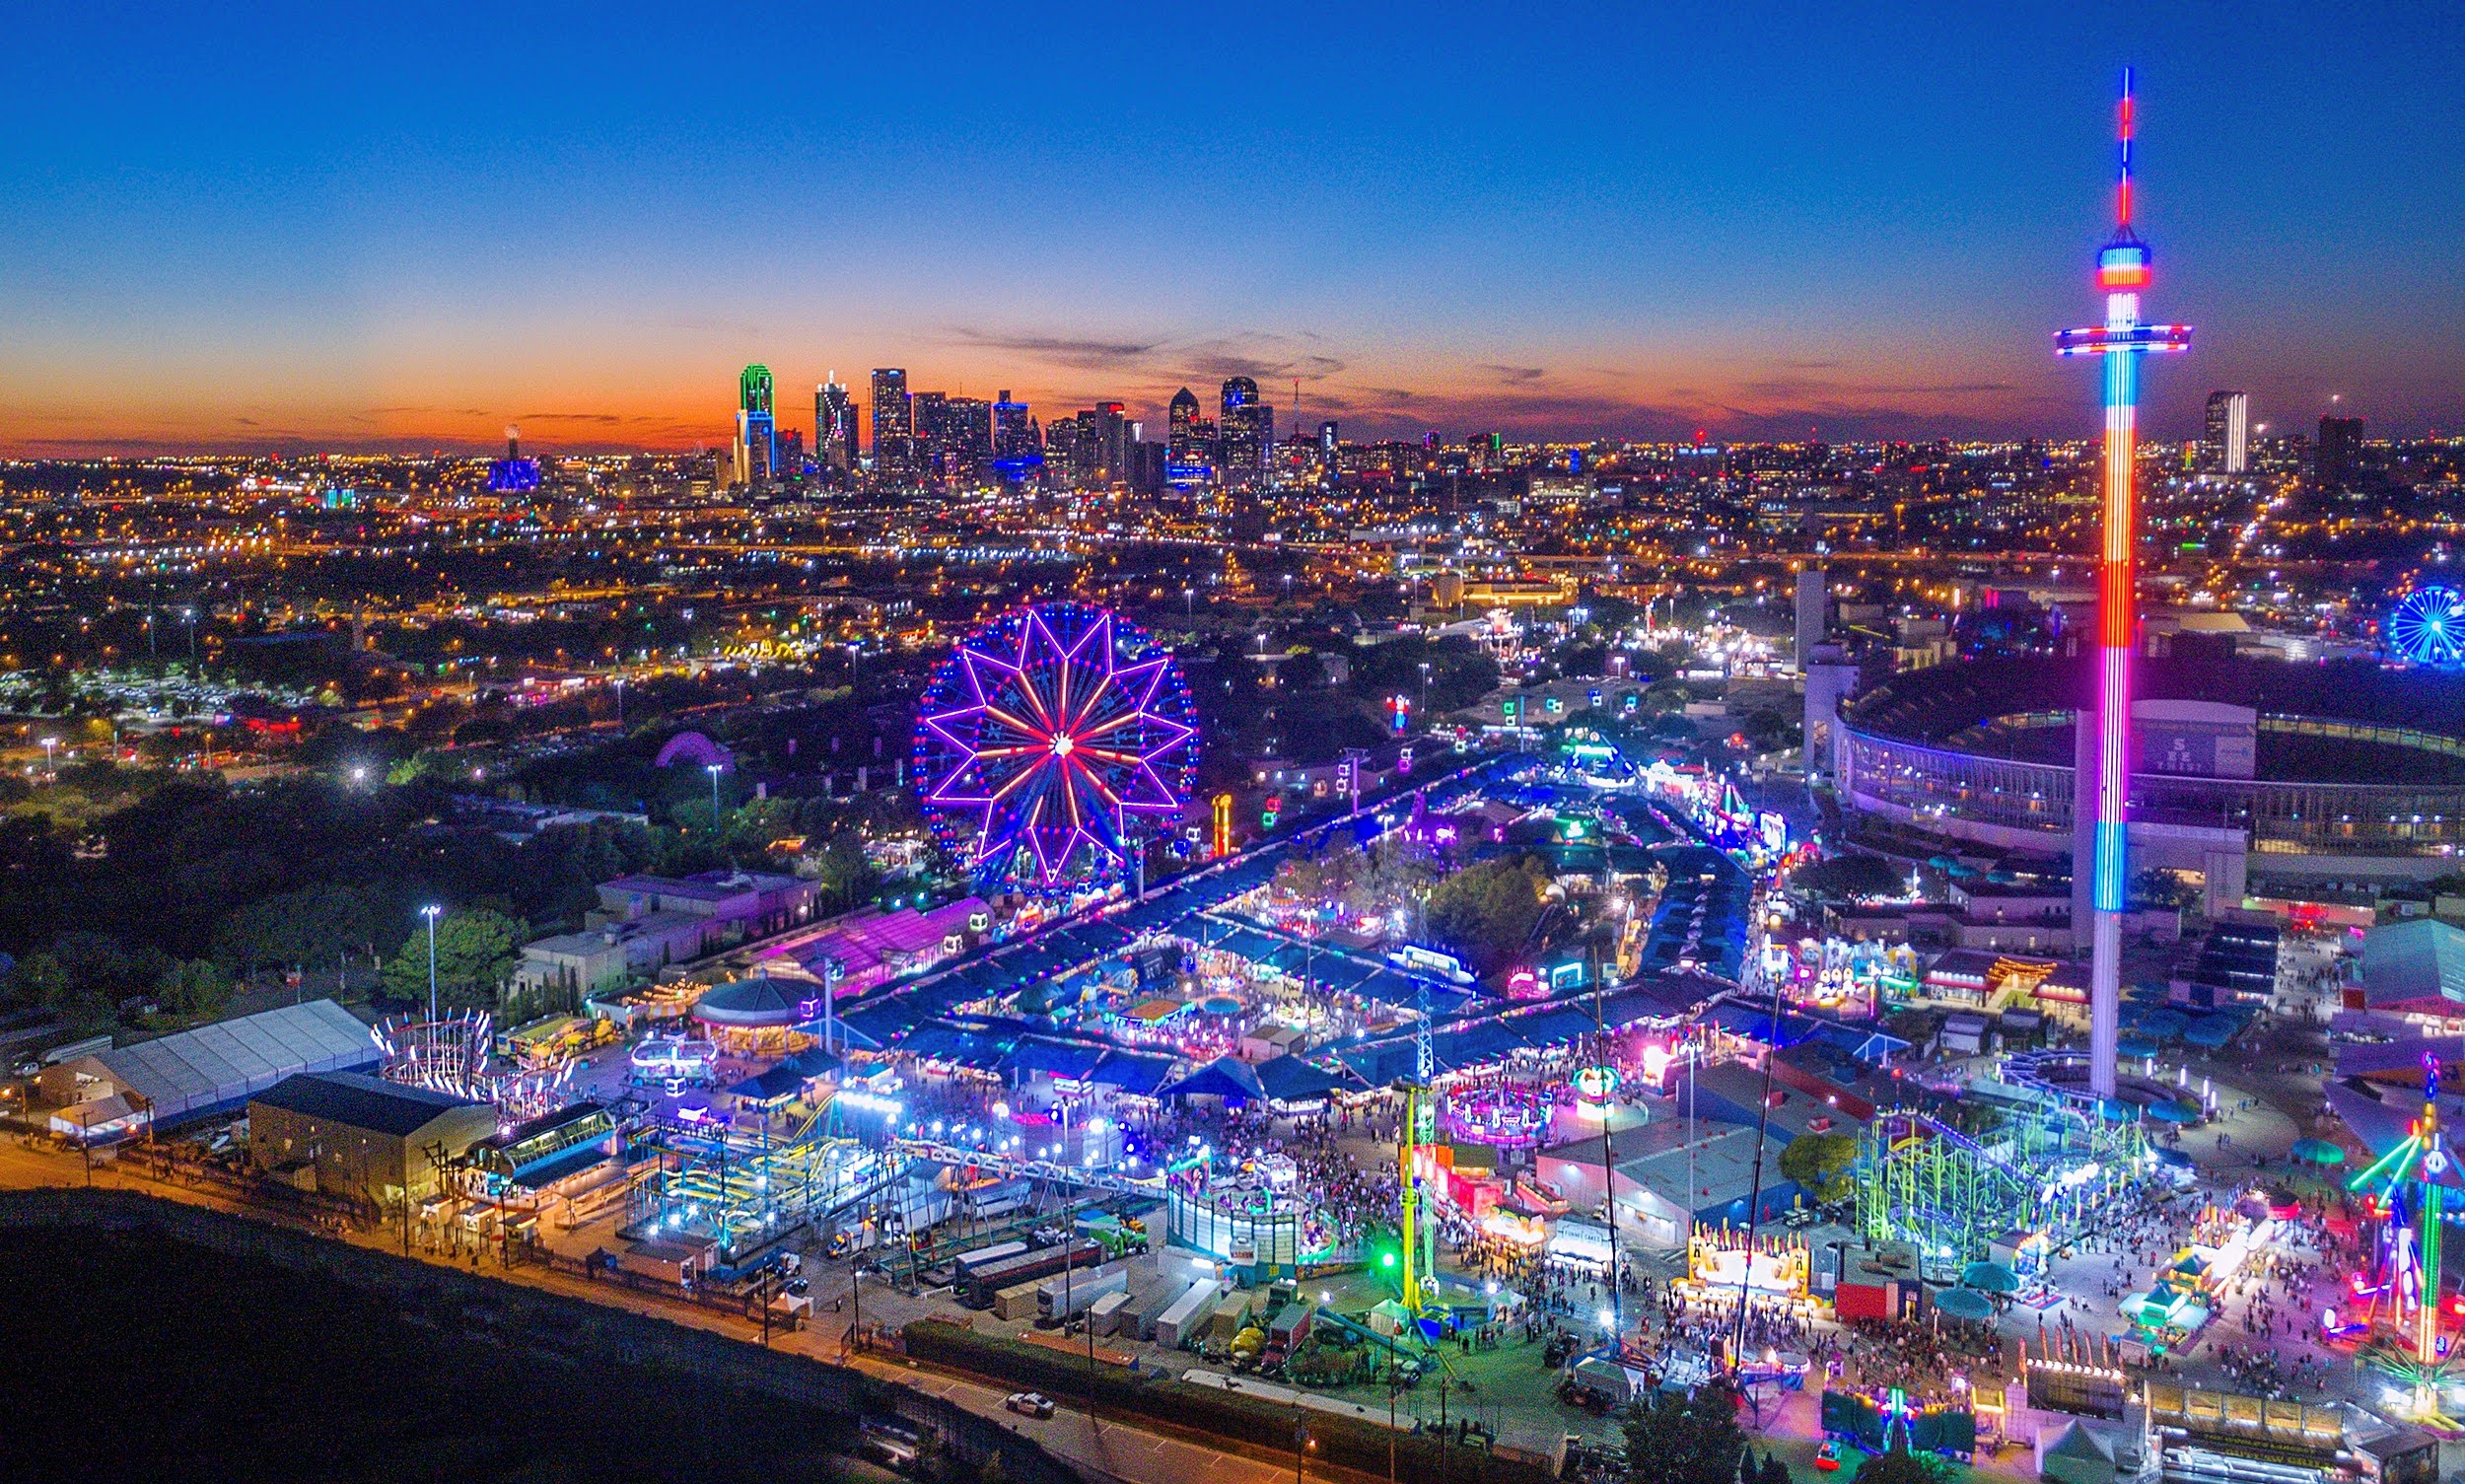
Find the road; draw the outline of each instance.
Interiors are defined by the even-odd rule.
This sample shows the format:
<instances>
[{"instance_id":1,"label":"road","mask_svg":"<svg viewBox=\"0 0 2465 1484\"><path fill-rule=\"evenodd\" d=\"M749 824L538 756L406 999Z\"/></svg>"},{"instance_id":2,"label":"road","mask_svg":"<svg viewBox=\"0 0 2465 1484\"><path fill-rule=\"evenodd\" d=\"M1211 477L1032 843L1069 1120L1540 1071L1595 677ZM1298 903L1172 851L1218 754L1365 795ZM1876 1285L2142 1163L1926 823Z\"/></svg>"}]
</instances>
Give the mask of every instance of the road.
<instances>
[{"instance_id":1,"label":"road","mask_svg":"<svg viewBox=\"0 0 2465 1484\"><path fill-rule=\"evenodd\" d=\"M1273 1484L1294 1474L1289 1458L1275 1463L1129 1423L1106 1420L1092 1427L1087 1412L1058 1405L1052 1419L1023 1418L1008 1412L1003 1403L1010 1390L886 1358L864 1356L854 1362L870 1374L924 1390L1007 1425L1087 1471L1097 1484ZM475 1267L415 1251L411 1257L721 1333L752 1344L762 1342L761 1324L603 1284L595 1284L535 1267L502 1268L484 1261ZM0 1189L74 1187L88 1182L82 1161L16 1138L0 1139ZM107 1165L98 1165L91 1175L94 1186L135 1191L303 1230L285 1217L209 1192L155 1181ZM835 1363L839 1358L838 1333L825 1314L801 1332L770 1334L770 1345ZM397 1240L383 1231L349 1236L352 1244L401 1255ZM1370 1484L1368 1475L1312 1464L1303 1479Z\"/></svg>"}]
</instances>

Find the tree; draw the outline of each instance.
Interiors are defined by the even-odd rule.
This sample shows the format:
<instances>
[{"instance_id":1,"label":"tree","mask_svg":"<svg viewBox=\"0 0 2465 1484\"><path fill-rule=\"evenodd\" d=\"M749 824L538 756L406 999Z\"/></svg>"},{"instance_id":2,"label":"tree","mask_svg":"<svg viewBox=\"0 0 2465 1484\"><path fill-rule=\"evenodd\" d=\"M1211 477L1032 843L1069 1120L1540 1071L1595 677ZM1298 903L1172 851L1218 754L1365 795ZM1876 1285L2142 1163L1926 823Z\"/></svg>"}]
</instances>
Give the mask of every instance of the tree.
<instances>
[{"instance_id":1,"label":"tree","mask_svg":"<svg viewBox=\"0 0 2465 1484\"><path fill-rule=\"evenodd\" d=\"M208 1016L221 1011L230 1002L233 986L230 976L210 958L175 961L162 972L155 984L155 995L166 1011L186 1016Z\"/></svg>"},{"instance_id":2,"label":"tree","mask_svg":"<svg viewBox=\"0 0 2465 1484\"><path fill-rule=\"evenodd\" d=\"M1819 1204L1848 1198L1854 1188L1850 1173L1859 1153L1857 1139L1842 1133L1807 1133L1793 1140L1782 1152L1778 1164L1781 1174L1797 1185Z\"/></svg>"},{"instance_id":3,"label":"tree","mask_svg":"<svg viewBox=\"0 0 2465 1484\"><path fill-rule=\"evenodd\" d=\"M1627 1462L1632 1484L1734 1484L1745 1448L1744 1435L1735 1422L1736 1391L1724 1380L1715 1380L1696 1388L1690 1396L1667 1390L1657 1391L1650 1403L1630 1408L1625 1425Z\"/></svg>"},{"instance_id":4,"label":"tree","mask_svg":"<svg viewBox=\"0 0 2465 1484\"><path fill-rule=\"evenodd\" d=\"M1906 890L1906 882L1881 858L1860 855L1842 856L1799 869L1793 876L1791 885L1814 894L1837 897L1896 896Z\"/></svg>"},{"instance_id":5,"label":"tree","mask_svg":"<svg viewBox=\"0 0 2465 1484\"><path fill-rule=\"evenodd\" d=\"M1466 954L1486 973L1504 966L1521 952L1543 911L1542 888L1548 878L1546 867L1528 857L1520 862L1495 861L1474 866L1447 879L1430 893L1427 911L1428 927L1443 943Z\"/></svg>"},{"instance_id":6,"label":"tree","mask_svg":"<svg viewBox=\"0 0 2465 1484\"><path fill-rule=\"evenodd\" d=\"M440 1005L494 1007L500 985L510 977L519 961L519 945L528 934L526 926L496 910L474 909L444 914L436 924L436 982ZM428 929L424 923L414 928L397 952L386 961L380 980L386 993L393 998L424 1001L428 992Z\"/></svg>"},{"instance_id":7,"label":"tree","mask_svg":"<svg viewBox=\"0 0 2465 1484\"><path fill-rule=\"evenodd\" d=\"M1903 1443L1895 1442L1892 1448L1882 1454L1869 1456L1862 1463L1853 1477L1857 1484L1944 1484L1949 1471L1935 1457L1912 1454Z\"/></svg>"}]
</instances>

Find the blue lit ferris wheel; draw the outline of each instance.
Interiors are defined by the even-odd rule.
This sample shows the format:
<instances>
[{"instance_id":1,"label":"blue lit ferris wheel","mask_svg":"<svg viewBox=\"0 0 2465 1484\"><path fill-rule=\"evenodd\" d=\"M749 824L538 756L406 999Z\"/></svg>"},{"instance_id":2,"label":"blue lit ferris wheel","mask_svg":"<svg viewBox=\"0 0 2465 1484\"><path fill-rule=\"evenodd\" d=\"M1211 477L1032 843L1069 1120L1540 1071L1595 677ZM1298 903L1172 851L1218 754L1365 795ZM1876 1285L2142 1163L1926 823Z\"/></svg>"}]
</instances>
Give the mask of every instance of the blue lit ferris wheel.
<instances>
[{"instance_id":1,"label":"blue lit ferris wheel","mask_svg":"<svg viewBox=\"0 0 2465 1484\"><path fill-rule=\"evenodd\" d=\"M2405 597L2388 614L2384 628L2390 646L2402 659L2424 666L2452 667L2465 665L2465 598L2446 586L2421 587Z\"/></svg>"}]
</instances>

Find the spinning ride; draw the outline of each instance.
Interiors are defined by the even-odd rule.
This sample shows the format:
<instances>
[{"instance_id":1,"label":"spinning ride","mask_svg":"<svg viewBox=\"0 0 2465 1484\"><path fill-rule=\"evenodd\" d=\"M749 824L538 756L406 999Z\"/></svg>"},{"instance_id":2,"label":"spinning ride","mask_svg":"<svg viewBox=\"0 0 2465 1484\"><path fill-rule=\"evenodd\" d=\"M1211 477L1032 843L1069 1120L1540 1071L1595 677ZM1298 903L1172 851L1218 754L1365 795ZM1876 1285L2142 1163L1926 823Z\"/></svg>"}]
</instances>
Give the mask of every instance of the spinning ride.
<instances>
[{"instance_id":1,"label":"spinning ride","mask_svg":"<svg viewBox=\"0 0 2465 1484\"><path fill-rule=\"evenodd\" d=\"M1131 868L1143 824L1167 822L1185 809L1195 774L1197 736L1187 687L1174 661L1139 628L1098 607L1056 601L1014 610L966 637L936 672L922 698L914 748L922 804L937 832L982 885L1062 894L1106 885Z\"/></svg>"},{"instance_id":2,"label":"spinning ride","mask_svg":"<svg viewBox=\"0 0 2465 1484\"><path fill-rule=\"evenodd\" d=\"M575 1062L569 1053L546 1046L492 1067L492 1018L487 1012L463 1011L433 1020L387 1020L372 1027L371 1036L384 1054L379 1073L386 1081L492 1103L512 1122L532 1118L563 1106Z\"/></svg>"},{"instance_id":3,"label":"spinning ride","mask_svg":"<svg viewBox=\"0 0 2465 1484\"><path fill-rule=\"evenodd\" d=\"M2408 1138L2353 1178L2348 1190L2367 1194L2386 1222L2382 1230L2379 1283L2388 1302L2389 1330L2363 1347L2364 1359L2411 1390L2415 1418L2444 1428L2452 1426L2439 1410L2439 1391L2451 1376L2455 1358L2450 1341L2440 1333L2441 1234L2449 1201L2448 1180L2454 1177L2452 1155L2446 1149L2436 1107L2439 1069L2436 1053L2427 1051L2421 1058L2426 1071L2425 1105ZM2363 1292L2359 1274L2355 1287Z\"/></svg>"}]
</instances>

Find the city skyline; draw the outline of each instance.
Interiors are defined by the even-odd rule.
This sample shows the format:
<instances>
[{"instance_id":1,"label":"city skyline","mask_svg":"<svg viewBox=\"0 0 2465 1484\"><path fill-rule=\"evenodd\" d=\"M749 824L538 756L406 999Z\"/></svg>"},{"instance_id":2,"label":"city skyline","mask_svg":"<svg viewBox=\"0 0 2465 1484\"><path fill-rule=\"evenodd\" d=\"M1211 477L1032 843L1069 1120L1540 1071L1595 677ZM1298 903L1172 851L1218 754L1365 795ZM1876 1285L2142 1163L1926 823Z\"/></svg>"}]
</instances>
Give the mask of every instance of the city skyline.
<instances>
[{"instance_id":1,"label":"city skyline","mask_svg":"<svg viewBox=\"0 0 2465 1484\"><path fill-rule=\"evenodd\" d=\"M2198 306L2204 365L2148 387L2151 437L2195 436L2211 389L2248 389L2253 420L2287 432L2339 409L2396 435L2465 423L2465 183L2452 169L2465 28L2446 10L2342 25L2263 7L2222 28L2207 13L1933 20L1899 9L1866 19L1577 16L1545 36L1444 15L1406 35L1343 9L1223 43L1211 61L1161 77L1137 59L1173 53L1171 32L1055 23L862 19L827 104L798 86L706 86L738 42L617 13L593 33L515 19L469 35L400 34L331 17L222 28L174 14L101 37L77 18L40 17L6 68L12 128L0 181L28 223L0 251L0 443L10 453L492 449L512 421L542 451L728 449L737 371L766 363L787 389L781 426L810 434L803 392L836 368L872 415L860 368L904 366L917 386L987 400L1006 388L1043 418L1112 399L1160 431L1173 390L1250 376L1286 430L1339 418L1348 436L1714 437L1719 439L2093 435L2040 335L2076 295L2103 95L2117 66L2138 63L2155 135L2144 198L2169 302ZM1069 56L1078 84L1030 94L1012 85ZM788 30L777 50L807 56L826 37Z\"/></svg>"}]
</instances>

